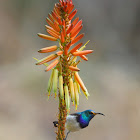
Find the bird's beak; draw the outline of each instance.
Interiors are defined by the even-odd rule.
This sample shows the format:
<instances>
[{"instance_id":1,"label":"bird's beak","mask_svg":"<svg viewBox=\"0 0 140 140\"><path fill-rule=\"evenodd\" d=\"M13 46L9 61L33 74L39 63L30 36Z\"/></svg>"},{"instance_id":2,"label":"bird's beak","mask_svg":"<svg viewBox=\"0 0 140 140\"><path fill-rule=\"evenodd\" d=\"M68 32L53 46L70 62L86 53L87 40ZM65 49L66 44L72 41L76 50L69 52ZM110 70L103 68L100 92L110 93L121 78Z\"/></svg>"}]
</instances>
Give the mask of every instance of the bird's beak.
<instances>
[{"instance_id":1,"label":"bird's beak","mask_svg":"<svg viewBox=\"0 0 140 140\"><path fill-rule=\"evenodd\" d=\"M92 111L91 113L93 113L93 115L97 115L97 114L105 116L103 113L97 113Z\"/></svg>"},{"instance_id":2,"label":"bird's beak","mask_svg":"<svg viewBox=\"0 0 140 140\"><path fill-rule=\"evenodd\" d=\"M103 113L95 113L97 116L97 114L105 116Z\"/></svg>"}]
</instances>

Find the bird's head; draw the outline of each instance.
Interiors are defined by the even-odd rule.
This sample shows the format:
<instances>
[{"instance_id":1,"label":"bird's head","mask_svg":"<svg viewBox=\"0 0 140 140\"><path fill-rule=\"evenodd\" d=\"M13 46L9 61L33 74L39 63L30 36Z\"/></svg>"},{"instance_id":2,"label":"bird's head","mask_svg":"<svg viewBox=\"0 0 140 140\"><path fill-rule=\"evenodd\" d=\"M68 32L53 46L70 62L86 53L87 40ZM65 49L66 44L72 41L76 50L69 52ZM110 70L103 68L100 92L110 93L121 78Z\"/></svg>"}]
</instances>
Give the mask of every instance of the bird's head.
<instances>
[{"instance_id":1,"label":"bird's head","mask_svg":"<svg viewBox=\"0 0 140 140\"><path fill-rule=\"evenodd\" d=\"M83 112L89 119L90 117L90 121L95 115L101 115L106 116L104 114L97 112L96 112L92 110L86 110Z\"/></svg>"}]
</instances>

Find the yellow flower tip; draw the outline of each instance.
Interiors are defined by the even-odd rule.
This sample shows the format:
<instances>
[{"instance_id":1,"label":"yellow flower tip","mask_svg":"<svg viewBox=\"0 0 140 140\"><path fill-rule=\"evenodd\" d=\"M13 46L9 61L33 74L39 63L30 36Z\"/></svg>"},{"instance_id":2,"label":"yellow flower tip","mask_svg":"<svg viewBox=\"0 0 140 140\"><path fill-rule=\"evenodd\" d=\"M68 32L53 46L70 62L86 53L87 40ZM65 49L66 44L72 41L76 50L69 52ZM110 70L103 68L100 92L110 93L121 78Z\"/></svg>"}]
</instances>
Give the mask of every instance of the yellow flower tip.
<instances>
[{"instance_id":1,"label":"yellow flower tip","mask_svg":"<svg viewBox=\"0 0 140 140\"><path fill-rule=\"evenodd\" d=\"M74 98L75 94L74 96L74 90L73 79L71 77L69 80L69 86L71 98L71 100L74 104L75 96Z\"/></svg>"},{"instance_id":2,"label":"yellow flower tip","mask_svg":"<svg viewBox=\"0 0 140 140\"><path fill-rule=\"evenodd\" d=\"M53 91L55 94L55 98L57 95L57 89L58 77L58 70L56 69L54 69L53 82Z\"/></svg>"},{"instance_id":3,"label":"yellow flower tip","mask_svg":"<svg viewBox=\"0 0 140 140\"><path fill-rule=\"evenodd\" d=\"M49 94L48 97L48 101L50 97L50 96Z\"/></svg>"},{"instance_id":4,"label":"yellow flower tip","mask_svg":"<svg viewBox=\"0 0 140 140\"><path fill-rule=\"evenodd\" d=\"M61 74L59 77L59 86L60 98L63 99L64 99L64 95L63 86L63 78Z\"/></svg>"},{"instance_id":5,"label":"yellow flower tip","mask_svg":"<svg viewBox=\"0 0 140 140\"><path fill-rule=\"evenodd\" d=\"M74 105L74 100L72 105L73 107Z\"/></svg>"},{"instance_id":6,"label":"yellow flower tip","mask_svg":"<svg viewBox=\"0 0 140 140\"><path fill-rule=\"evenodd\" d=\"M64 87L65 95L65 97L66 109L68 109L69 111L70 107L70 99L69 95L68 86L66 84Z\"/></svg>"},{"instance_id":7,"label":"yellow flower tip","mask_svg":"<svg viewBox=\"0 0 140 140\"><path fill-rule=\"evenodd\" d=\"M48 82L48 88L47 89L49 97L50 95L50 93L52 89L53 80L53 76L54 70L52 70L52 72Z\"/></svg>"},{"instance_id":8,"label":"yellow flower tip","mask_svg":"<svg viewBox=\"0 0 140 140\"><path fill-rule=\"evenodd\" d=\"M88 101L88 96L90 96L90 95L87 90L86 88L86 91L83 91Z\"/></svg>"},{"instance_id":9,"label":"yellow flower tip","mask_svg":"<svg viewBox=\"0 0 140 140\"><path fill-rule=\"evenodd\" d=\"M56 100L57 96L57 93L55 91L55 95L54 97Z\"/></svg>"}]
</instances>

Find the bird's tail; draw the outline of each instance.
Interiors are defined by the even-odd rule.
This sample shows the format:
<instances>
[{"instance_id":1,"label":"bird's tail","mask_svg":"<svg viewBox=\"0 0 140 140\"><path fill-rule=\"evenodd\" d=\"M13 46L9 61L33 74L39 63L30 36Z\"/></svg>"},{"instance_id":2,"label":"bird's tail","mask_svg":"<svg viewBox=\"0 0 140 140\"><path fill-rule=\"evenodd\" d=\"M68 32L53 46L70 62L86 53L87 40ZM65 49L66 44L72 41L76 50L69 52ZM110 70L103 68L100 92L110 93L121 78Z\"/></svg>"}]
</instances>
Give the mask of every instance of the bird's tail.
<instances>
[{"instance_id":1,"label":"bird's tail","mask_svg":"<svg viewBox=\"0 0 140 140\"><path fill-rule=\"evenodd\" d=\"M58 127L58 121L54 121L54 123L53 121L54 127Z\"/></svg>"}]
</instances>

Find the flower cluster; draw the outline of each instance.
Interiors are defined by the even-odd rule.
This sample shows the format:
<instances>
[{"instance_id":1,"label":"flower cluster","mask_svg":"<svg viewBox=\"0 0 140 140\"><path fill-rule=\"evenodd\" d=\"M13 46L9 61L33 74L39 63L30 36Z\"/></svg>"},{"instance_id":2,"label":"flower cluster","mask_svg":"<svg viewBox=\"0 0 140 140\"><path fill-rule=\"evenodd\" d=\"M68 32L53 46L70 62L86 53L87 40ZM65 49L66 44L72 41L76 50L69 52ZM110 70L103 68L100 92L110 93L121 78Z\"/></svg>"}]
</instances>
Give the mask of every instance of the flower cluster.
<instances>
[{"instance_id":1,"label":"flower cluster","mask_svg":"<svg viewBox=\"0 0 140 140\"><path fill-rule=\"evenodd\" d=\"M84 34L82 34L78 35L82 28L83 28L82 21L83 20L79 20L79 17L74 18L77 12L77 9L73 10L74 6L72 0L59 0L59 3L56 3L53 10L49 15L48 13L48 18L46 18L48 25L45 26L47 31L49 35L38 33L38 36L44 39L46 39L52 41L57 41L59 42L59 46L56 45L48 47L43 48L38 51L40 53L45 53L58 51L38 61L35 65L39 65L43 64L47 65L45 71L53 70L52 71L48 84L48 97L50 96L51 90L55 95L56 98L57 96L57 88L59 88L59 92L58 96L65 102L67 110L69 110L70 106L70 98L74 105L75 103L76 110L79 103L79 99L80 87L87 98L88 98L89 94L85 86L78 73L81 70L76 66L82 61L80 60L82 59L87 61L88 59L86 55L93 52L93 50L84 50L86 46L86 44L80 43L76 45L73 45L76 43L81 39L83 38ZM77 56L79 56L81 59L77 60ZM45 64L53 60L50 64Z\"/></svg>"}]
</instances>

